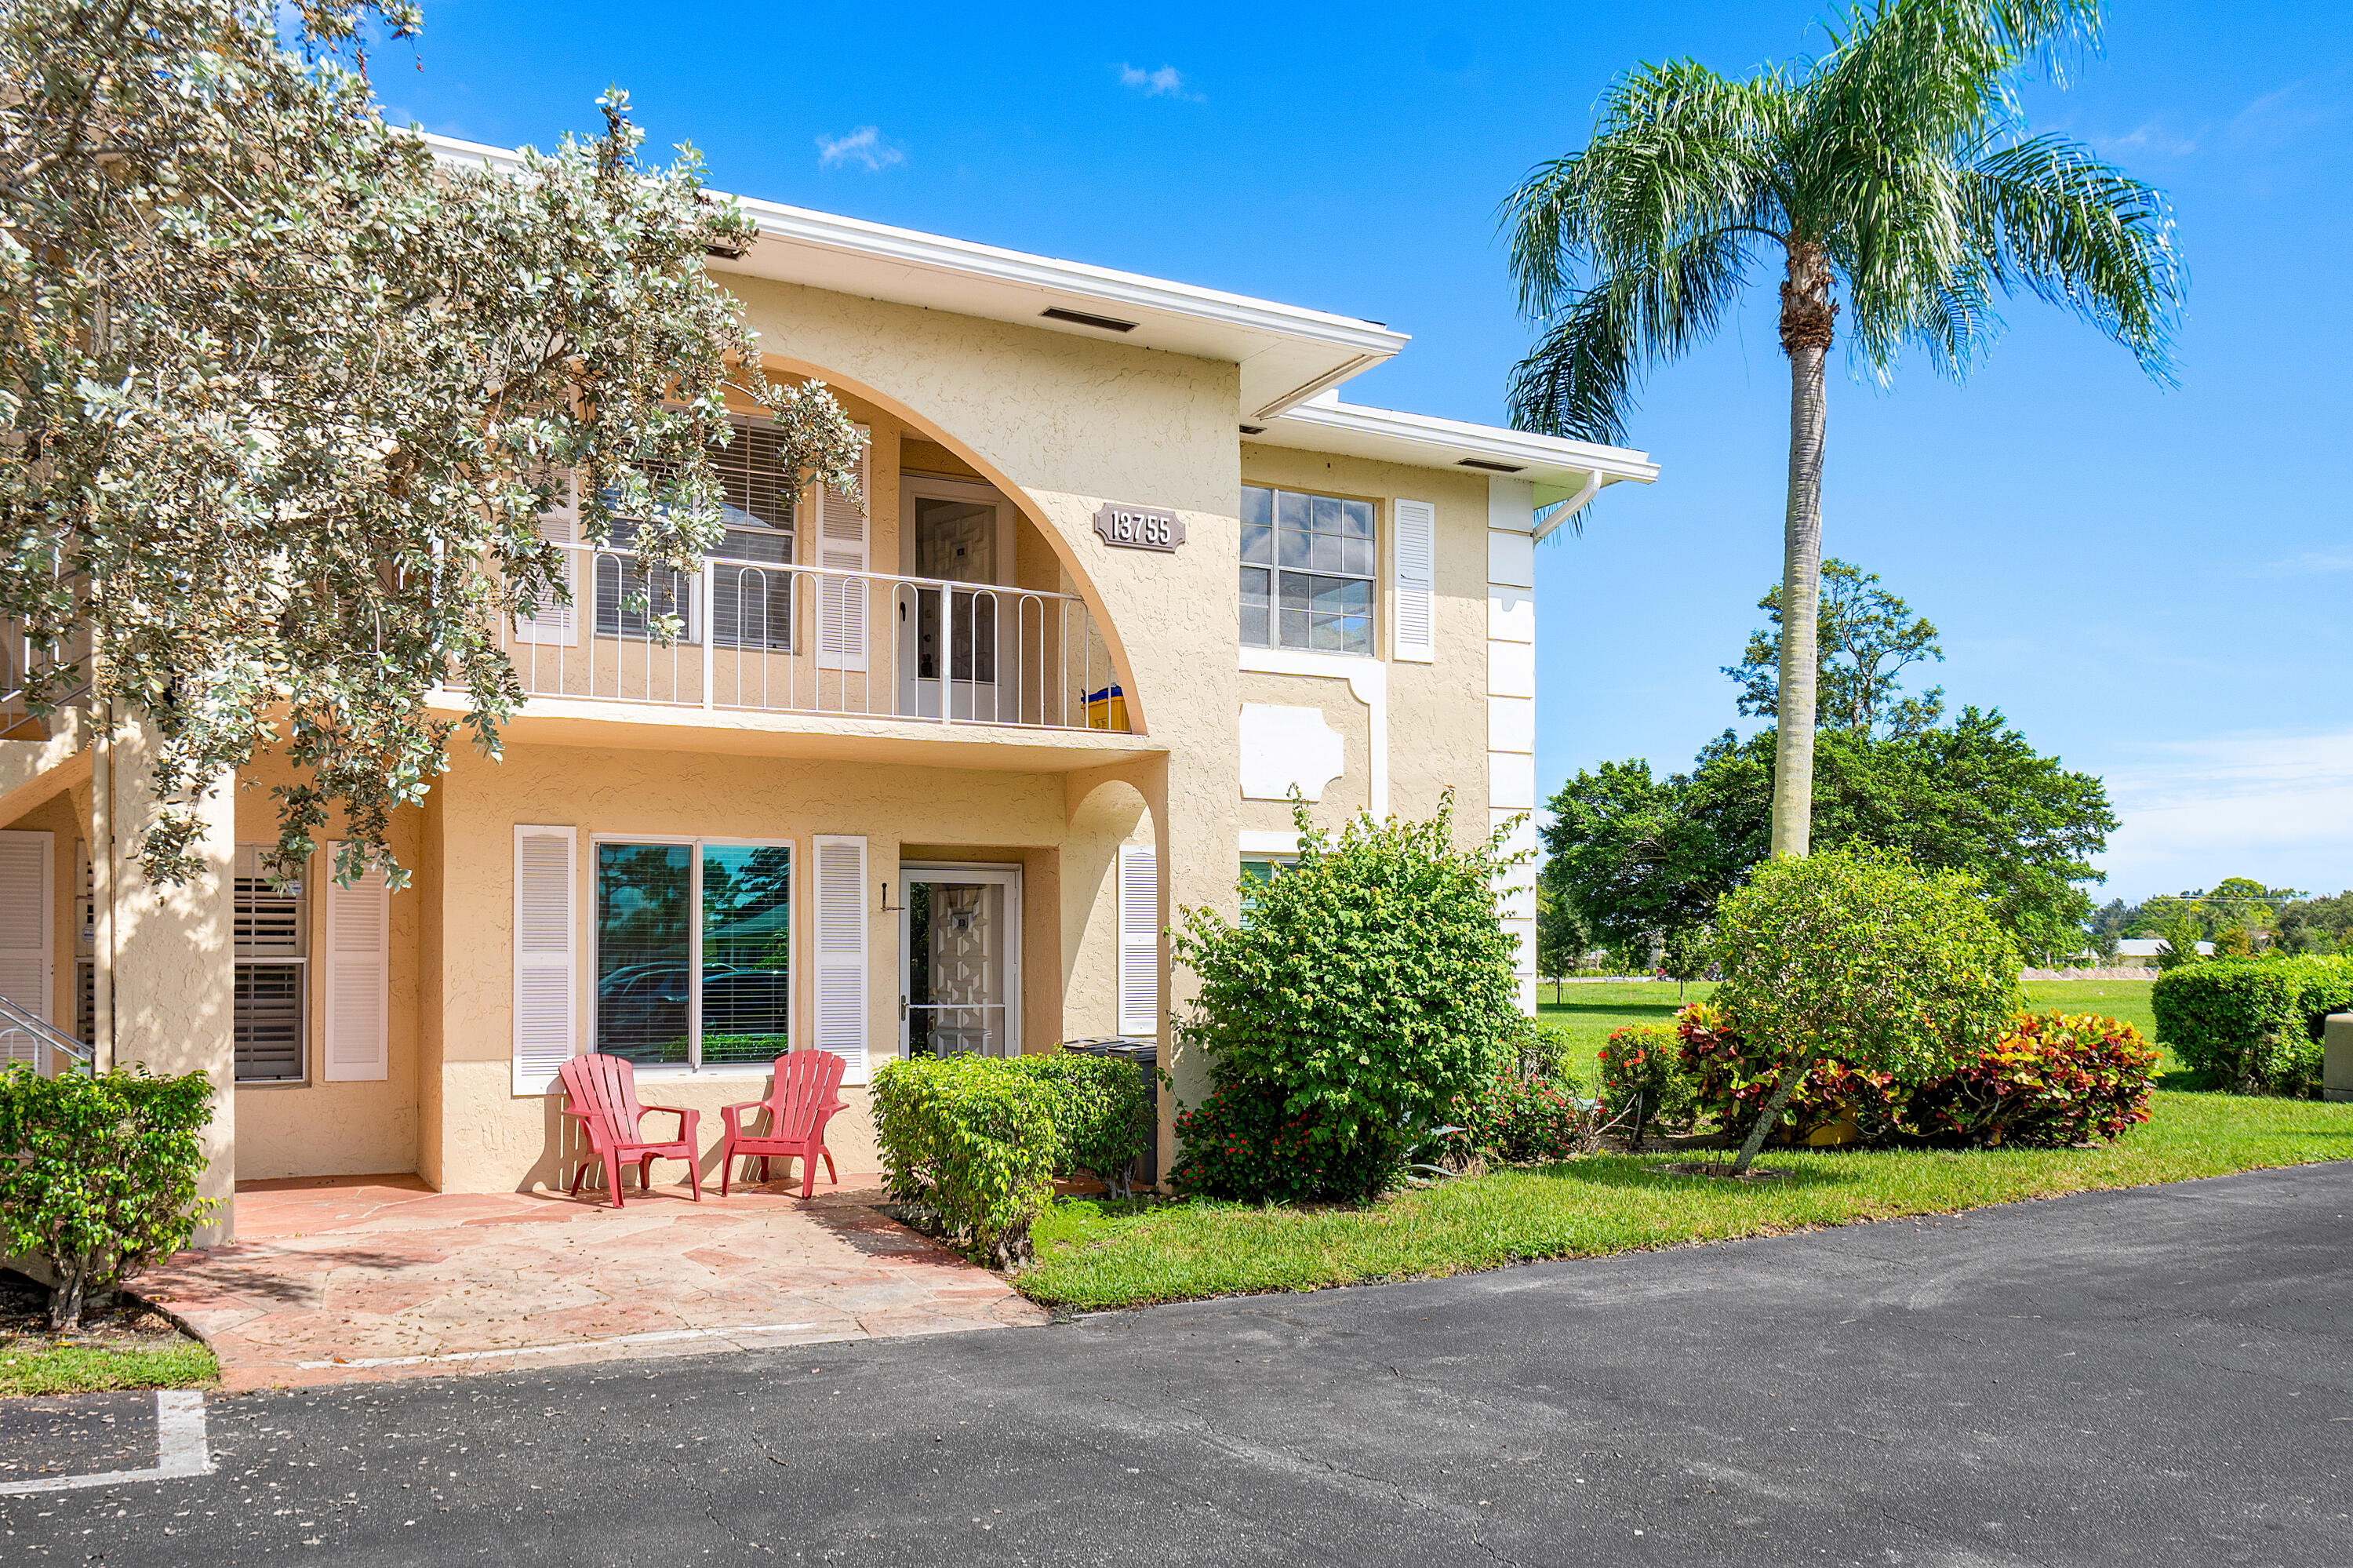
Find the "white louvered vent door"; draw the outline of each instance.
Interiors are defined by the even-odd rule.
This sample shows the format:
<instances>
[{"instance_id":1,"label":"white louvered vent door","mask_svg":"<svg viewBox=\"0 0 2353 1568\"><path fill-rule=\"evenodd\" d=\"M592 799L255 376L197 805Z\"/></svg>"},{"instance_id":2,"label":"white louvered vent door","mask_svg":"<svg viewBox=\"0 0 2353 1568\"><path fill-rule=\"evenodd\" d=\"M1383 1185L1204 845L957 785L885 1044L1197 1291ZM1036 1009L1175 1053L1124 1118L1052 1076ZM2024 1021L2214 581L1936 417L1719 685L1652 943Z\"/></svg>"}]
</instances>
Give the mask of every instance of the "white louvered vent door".
<instances>
[{"instance_id":1,"label":"white louvered vent door","mask_svg":"<svg viewBox=\"0 0 2353 1568\"><path fill-rule=\"evenodd\" d=\"M1155 848L1122 846L1118 862L1118 1033L1156 1037L1159 1027L1159 891Z\"/></svg>"},{"instance_id":2,"label":"white louvered vent door","mask_svg":"<svg viewBox=\"0 0 2353 1568\"><path fill-rule=\"evenodd\" d=\"M1398 662L1434 662L1434 576L1435 524L1434 507L1430 503L1398 499L1393 504L1393 561L1391 657Z\"/></svg>"},{"instance_id":3,"label":"white louvered vent door","mask_svg":"<svg viewBox=\"0 0 2353 1568\"><path fill-rule=\"evenodd\" d=\"M871 569L871 489L870 429L857 427L861 442L859 462L860 494L856 498L838 490L817 486L816 565L829 571L863 573ZM868 671L868 608L870 585L864 577L818 577L818 662L819 668L853 672Z\"/></svg>"},{"instance_id":4,"label":"white louvered vent door","mask_svg":"<svg viewBox=\"0 0 2353 1568\"><path fill-rule=\"evenodd\" d=\"M23 1011L46 1022L51 1020L51 940L54 923L51 882L53 839L48 832L0 831L0 994ZM0 1064L25 1063L40 1068L44 1054L42 1043L27 1031L9 1027L0 1019Z\"/></svg>"},{"instance_id":5,"label":"white louvered vent door","mask_svg":"<svg viewBox=\"0 0 2353 1568\"><path fill-rule=\"evenodd\" d=\"M339 885L332 876L340 844L329 842L322 887L324 908L324 1080L331 1082L385 1081L388 1076L388 1011L389 892L382 864L373 864L365 875L349 887Z\"/></svg>"},{"instance_id":6,"label":"white louvered vent door","mask_svg":"<svg viewBox=\"0 0 2353 1568\"><path fill-rule=\"evenodd\" d=\"M515 826L514 991L513 1075L516 1094L543 1095L556 1088L558 1071L576 1048L575 920L576 898L575 859L576 830L569 826Z\"/></svg>"},{"instance_id":7,"label":"white louvered vent door","mask_svg":"<svg viewBox=\"0 0 2353 1568\"><path fill-rule=\"evenodd\" d=\"M868 922L864 899L866 882L866 839L855 835L815 835L813 841L815 895L815 1045L842 1056L848 1065L844 1082L862 1084L868 1081Z\"/></svg>"},{"instance_id":8,"label":"white louvered vent door","mask_svg":"<svg viewBox=\"0 0 2353 1568\"><path fill-rule=\"evenodd\" d=\"M579 552L566 550L560 576L573 594L569 602L540 602L532 614L516 618L516 640L522 642L576 646L578 641L578 609L582 581ZM558 493L559 504L539 516L537 525L540 537L551 543L568 546L577 544L581 539L575 480L567 477Z\"/></svg>"}]
</instances>

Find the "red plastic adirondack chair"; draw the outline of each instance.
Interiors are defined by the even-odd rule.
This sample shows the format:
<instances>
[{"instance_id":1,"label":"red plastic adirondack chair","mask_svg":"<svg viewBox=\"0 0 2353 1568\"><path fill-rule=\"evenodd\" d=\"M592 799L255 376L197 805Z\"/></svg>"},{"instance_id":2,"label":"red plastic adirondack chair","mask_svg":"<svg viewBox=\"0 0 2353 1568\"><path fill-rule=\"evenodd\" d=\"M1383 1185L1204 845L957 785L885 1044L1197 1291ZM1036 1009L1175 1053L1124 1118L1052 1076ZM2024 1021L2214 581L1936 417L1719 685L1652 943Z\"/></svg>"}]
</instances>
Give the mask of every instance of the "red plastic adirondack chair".
<instances>
[{"instance_id":1,"label":"red plastic adirondack chair","mask_svg":"<svg viewBox=\"0 0 2353 1568\"><path fill-rule=\"evenodd\" d=\"M847 1068L846 1059L832 1052L799 1049L776 1059L772 1089L766 1099L724 1106L721 1112L726 1127L721 1154L722 1195L726 1197L734 1158L759 1158L762 1181L768 1180L768 1161L775 1157L797 1157L801 1161L804 1199L813 1195L815 1160L822 1159L832 1184L839 1185L838 1172L824 1142L825 1127L832 1115L846 1108L838 1093ZM768 1113L768 1131L763 1136L744 1131L742 1113L762 1109Z\"/></svg>"},{"instance_id":2,"label":"red plastic adirondack chair","mask_svg":"<svg viewBox=\"0 0 2353 1568\"><path fill-rule=\"evenodd\" d=\"M633 1065L624 1058L599 1054L573 1056L563 1065L559 1075L568 1098L563 1114L580 1118L593 1154L601 1157L613 1205L624 1207L620 1172L624 1161L638 1162L641 1189L649 1188L650 1162L658 1157L686 1161L693 1201L700 1202L699 1176L696 1168L698 1111L691 1108L640 1105L635 1092ZM662 1112L679 1117L679 1138L670 1141L647 1141L639 1136L640 1119L650 1112ZM584 1160L576 1172L570 1192L577 1196L588 1168Z\"/></svg>"}]
</instances>

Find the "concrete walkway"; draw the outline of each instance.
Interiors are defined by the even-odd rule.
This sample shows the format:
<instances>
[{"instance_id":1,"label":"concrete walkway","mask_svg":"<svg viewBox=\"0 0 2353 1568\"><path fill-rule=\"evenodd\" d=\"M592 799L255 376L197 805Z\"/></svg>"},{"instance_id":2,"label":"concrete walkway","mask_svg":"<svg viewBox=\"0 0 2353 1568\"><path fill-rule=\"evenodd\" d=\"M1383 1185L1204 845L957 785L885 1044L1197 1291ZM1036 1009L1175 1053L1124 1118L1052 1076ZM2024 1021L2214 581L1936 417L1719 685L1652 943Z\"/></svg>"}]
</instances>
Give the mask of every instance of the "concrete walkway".
<instances>
[{"instance_id":1,"label":"concrete walkway","mask_svg":"<svg viewBox=\"0 0 2353 1568\"><path fill-rule=\"evenodd\" d=\"M683 1186L628 1194L627 1207L546 1193L438 1194L410 1176L252 1182L238 1187L236 1244L181 1255L142 1277L139 1289L203 1334L220 1358L227 1390L525 1368L1043 1323L1049 1315L1018 1297L1000 1279L881 1216L875 1178L852 1176L805 1203L781 1182L690 1202Z\"/></svg>"}]
</instances>

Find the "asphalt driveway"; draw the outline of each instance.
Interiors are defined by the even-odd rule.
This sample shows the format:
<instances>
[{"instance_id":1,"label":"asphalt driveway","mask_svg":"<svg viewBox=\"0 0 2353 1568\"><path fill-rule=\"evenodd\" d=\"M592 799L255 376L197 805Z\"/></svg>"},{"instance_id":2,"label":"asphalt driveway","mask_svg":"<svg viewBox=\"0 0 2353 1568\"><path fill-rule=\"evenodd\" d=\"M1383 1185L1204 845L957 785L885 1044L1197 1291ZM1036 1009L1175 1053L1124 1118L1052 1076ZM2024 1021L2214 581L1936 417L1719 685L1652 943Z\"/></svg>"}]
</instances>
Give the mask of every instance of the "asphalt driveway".
<instances>
[{"instance_id":1,"label":"asphalt driveway","mask_svg":"<svg viewBox=\"0 0 2353 1568\"><path fill-rule=\"evenodd\" d=\"M124 1564L739 1563L1146 1564L1236 1563L2353 1564L2353 1164L2336 1164L1601 1261L1542 1265L1446 1281L1195 1304L1027 1330L230 1398L211 1406L212 1477L0 1500L0 1561Z\"/></svg>"}]
</instances>

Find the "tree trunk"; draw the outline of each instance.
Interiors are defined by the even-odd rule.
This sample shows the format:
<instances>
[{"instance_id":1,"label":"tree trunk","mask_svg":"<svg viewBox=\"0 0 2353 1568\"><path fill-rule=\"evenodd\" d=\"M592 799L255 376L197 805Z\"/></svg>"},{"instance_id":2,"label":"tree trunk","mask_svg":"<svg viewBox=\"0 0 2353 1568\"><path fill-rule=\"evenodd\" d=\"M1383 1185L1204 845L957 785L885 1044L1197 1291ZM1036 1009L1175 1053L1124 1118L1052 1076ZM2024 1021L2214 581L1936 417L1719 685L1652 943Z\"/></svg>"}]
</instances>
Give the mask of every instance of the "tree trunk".
<instances>
[{"instance_id":1,"label":"tree trunk","mask_svg":"<svg viewBox=\"0 0 2353 1568\"><path fill-rule=\"evenodd\" d=\"M1810 1049L1803 1054L1783 1075L1749 1132L1737 1156L1733 1173L1736 1177L1745 1173L1773 1128L1777 1126L1796 1087L1812 1065L1818 1053Z\"/></svg>"},{"instance_id":2,"label":"tree trunk","mask_svg":"<svg viewBox=\"0 0 2353 1568\"><path fill-rule=\"evenodd\" d=\"M53 1260L53 1270L58 1277L58 1283L50 1288L48 1306L49 1325L53 1331L69 1332L79 1329L85 1305L85 1274L78 1260Z\"/></svg>"},{"instance_id":3,"label":"tree trunk","mask_svg":"<svg viewBox=\"0 0 2353 1568\"><path fill-rule=\"evenodd\" d=\"M1772 854L1803 856L1809 853L1817 699L1817 656L1820 549L1820 482L1825 449L1827 353L1832 341L1836 304L1830 297L1831 276L1826 255L1809 241L1794 240L1788 245L1788 276L1781 289L1780 337L1791 366L1790 423L1777 722L1778 726L1770 845Z\"/></svg>"}]
</instances>

